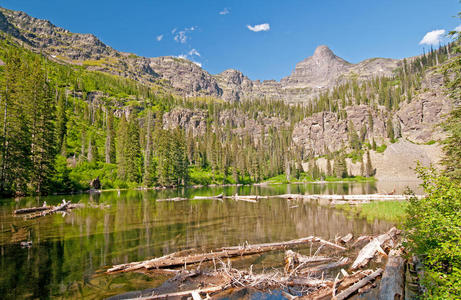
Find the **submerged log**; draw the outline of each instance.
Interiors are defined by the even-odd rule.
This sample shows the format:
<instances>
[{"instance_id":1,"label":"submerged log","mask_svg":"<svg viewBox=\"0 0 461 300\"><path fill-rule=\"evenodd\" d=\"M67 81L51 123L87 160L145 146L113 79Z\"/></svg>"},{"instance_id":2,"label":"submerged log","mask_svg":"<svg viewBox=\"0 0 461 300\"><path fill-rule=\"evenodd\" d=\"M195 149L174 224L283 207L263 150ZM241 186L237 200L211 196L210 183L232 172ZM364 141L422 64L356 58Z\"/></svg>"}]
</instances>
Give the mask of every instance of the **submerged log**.
<instances>
[{"instance_id":1,"label":"submerged log","mask_svg":"<svg viewBox=\"0 0 461 300\"><path fill-rule=\"evenodd\" d=\"M221 286L215 286L193 290L184 291L180 292L170 293L155 295L144 297L133 298L133 299L140 300L167 299L171 298L175 299L176 298L180 298L191 295L210 294L218 292L223 291L225 286L223 285L219 285Z\"/></svg>"},{"instance_id":2,"label":"submerged log","mask_svg":"<svg viewBox=\"0 0 461 300\"><path fill-rule=\"evenodd\" d=\"M345 299L358 290L366 285L370 282L376 279L376 277L377 277L382 274L383 270L379 268L371 274L365 277L354 284L350 287L341 292L336 296L331 299L337 300L341 300Z\"/></svg>"},{"instance_id":3,"label":"submerged log","mask_svg":"<svg viewBox=\"0 0 461 300\"><path fill-rule=\"evenodd\" d=\"M379 300L392 299L399 299L399 300L404 298L404 277L405 259L401 257L399 251L391 250L385 269L381 282L379 292Z\"/></svg>"},{"instance_id":4,"label":"submerged log","mask_svg":"<svg viewBox=\"0 0 461 300\"><path fill-rule=\"evenodd\" d=\"M384 255L386 255L381 246L385 243L395 238L399 231L394 227L386 233L379 236L375 238L364 247L360 251L356 259L350 268L353 270L365 266L375 255L378 252Z\"/></svg>"}]
</instances>

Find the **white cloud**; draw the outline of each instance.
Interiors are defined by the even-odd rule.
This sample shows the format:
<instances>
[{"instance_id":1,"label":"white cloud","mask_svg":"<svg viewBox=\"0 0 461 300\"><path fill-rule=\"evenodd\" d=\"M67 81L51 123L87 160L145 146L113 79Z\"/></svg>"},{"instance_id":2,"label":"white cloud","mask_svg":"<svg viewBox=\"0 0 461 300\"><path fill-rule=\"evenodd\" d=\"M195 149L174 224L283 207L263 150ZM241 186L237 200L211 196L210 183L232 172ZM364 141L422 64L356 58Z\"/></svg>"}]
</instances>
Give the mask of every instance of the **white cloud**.
<instances>
[{"instance_id":1,"label":"white cloud","mask_svg":"<svg viewBox=\"0 0 461 300\"><path fill-rule=\"evenodd\" d=\"M247 25L247 28L252 31L255 32L265 31L269 31L270 29L270 25L267 23L263 23L265 24L260 24L252 26L251 25Z\"/></svg>"},{"instance_id":2,"label":"white cloud","mask_svg":"<svg viewBox=\"0 0 461 300\"><path fill-rule=\"evenodd\" d=\"M160 36L159 34L156 38L158 42L159 40L159 42L163 39L164 35L162 33Z\"/></svg>"},{"instance_id":3,"label":"white cloud","mask_svg":"<svg viewBox=\"0 0 461 300\"><path fill-rule=\"evenodd\" d=\"M202 67L202 64L200 62L192 61L193 63L200 67Z\"/></svg>"},{"instance_id":4,"label":"white cloud","mask_svg":"<svg viewBox=\"0 0 461 300\"><path fill-rule=\"evenodd\" d=\"M187 56L188 55L183 54L179 54L181 55L176 56L177 58L184 59L188 59Z\"/></svg>"},{"instance_id":5,"label":"white cloud","mask_svg":"<svg viewBox=\"0 0 461 300\"><path fill-rule=\"evenodd\" d=\"M199 28L196 26L190 26L192 27L187 27L183 29L185 30L177 31L175 28L172 32L173 35L174 33L174 39L175 41L183 44L187 43L187 41L189 38L187 34L189 32L191 32L196 30Z\"/></svg>"},{"instance_id":6,"label":"white cloud","mask_svg":"<svg viewBox=\"0 0 461 300\"><path fill-rule=\"evenodd\" d=\"M186 33L185 29L184 31L180 31L174 36L174 40L177 42L179 42L183 44L185 44L187 42L187 38L188 38L186 34Z\"/></svg>"},{"instance_id":7,"label":"white cloud","mask_svg":"<svg viewBox=\"0 0 461 300\"><path fill-rule=\"evenodd\" d=\"M193 56L194 55L199 57L201 56L199 52L195 49L191 49L193 50L190 50L188 54L189 56Z\"/></svg>"},{"instance_id":8,"label":"white cloud","mask_svg":"<svg viewBox=\"0 0 461 300\"><path fill-rule=\"evenodd\" d=\"M421 45L425 44L428 45L438 45L442 40L443 36L444 36L446 31L444 29L440 29L438 30L434 30L427 33L419 43Z\"/></svg>"},{"instance_id":9,"label":"white cloud","mask_svg":"<svg viewBox=\"0 0 461 300\"><path fill-rule=\"evenodd\" d=\"M223 10L218 13L221 15L226 15L230 13L230 10L228 8L224 8Z\"/></svg>"},{"instance_id":10,"label":"white cloud","mask_svg":"<svg viewBox=\"0 0 461 300\"><path fill-rule=\"evenodd\" d=\"M458 32L461 32L461 25L458 25L454 30Z\"/></svg>"},{"instance_id":11,"label":"white cloud","mask_svg":"<svg viewBox=\"0 0 461 300\"><path fill-rule=\"evenodd\" d=\"M175 29L172 29L171 34L174 34L177 30L177 28L173 28Z\"/></svg>"}]
</instances>

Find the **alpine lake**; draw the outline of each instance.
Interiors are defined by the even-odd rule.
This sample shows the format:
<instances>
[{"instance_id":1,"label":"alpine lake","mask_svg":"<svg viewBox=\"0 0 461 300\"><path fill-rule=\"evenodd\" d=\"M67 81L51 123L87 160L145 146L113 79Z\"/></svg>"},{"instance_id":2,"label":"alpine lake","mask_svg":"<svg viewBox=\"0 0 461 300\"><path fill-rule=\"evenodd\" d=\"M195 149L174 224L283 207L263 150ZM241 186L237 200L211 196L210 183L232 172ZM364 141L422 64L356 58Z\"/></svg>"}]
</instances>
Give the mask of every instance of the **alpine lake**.
<instances>
[{"instance_id":1,"label":"alpine lake","mask_svg":"<svg viewBox=\"0 0 461 300\"><path fill-rule=\"evenodd\" d=\"M407 183L340 183L210 187L161 190L104 191L100 193L0 200L0 299L46 299L50 298L67 299L101 299L125 293L158 287L172 275L148 274L129 272L109 275L104 272L114 265L158 257L177 251L192 249L207 251L226 246L284 241L313 235L328 240L333 240L336 236L351 233L355 235L383 233L394 225L380 220L367 221L363 218L353 217L340 210L311 201L291 200L276 198L261 199L254 203L230 199L218 200L193 200L173 202L155 200L176 197L212 196L222 193L226 195L259 195L263 196L287 194L368 194L389 192L395 189L401 194ZM60 203L64 199L76 203L84 203L85 207L72 210L68 213L54 214L30 220L12 214L15 209L27 207L42 206L43 202L54 205ZM253 265L255 271L283 267L283 250L233 260L233 265L243 268ZM254 293L246 298L256 299L283 298L280 294ZM411 188L417 189L417 183L408 183Z\"/></svg>"}]
</instances>

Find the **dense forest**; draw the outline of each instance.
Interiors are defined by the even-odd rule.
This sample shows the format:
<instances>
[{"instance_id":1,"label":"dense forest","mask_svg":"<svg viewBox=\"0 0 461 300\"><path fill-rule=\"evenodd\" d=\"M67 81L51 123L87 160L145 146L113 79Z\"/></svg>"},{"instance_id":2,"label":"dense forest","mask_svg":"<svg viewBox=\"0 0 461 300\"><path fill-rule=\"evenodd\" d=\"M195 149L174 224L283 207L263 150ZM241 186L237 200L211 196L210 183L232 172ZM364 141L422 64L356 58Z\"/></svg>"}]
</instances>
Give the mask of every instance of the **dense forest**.
<instances>
[{"instance_id":1,"label":"dense forest","mask_svg":"<svg viewBox=\"0 0 461 300\"><path fill-rule=\"evenodd\" d=\"M318 167L313 156L297 148L292 142L291 134L295 123L317 112L327 111L338 112L340 117L346 114L345 107L358 104L370 105L370 109L385 105L389 117L402 101L410 102L419 88L426 69L443 63L453 56L453 43L431 51L409 61L405 60L392 78L380 77L361 82L355 79L318 96L306 105L289 105L281 101L258 99L230 102L209 98L182 98L169 94L157 85L146 86L131 80L103 73L89 71L83 66L59 64L22 47L4 35L1 39L0 56L4 63L1 67L0 133L1 145L0 157L1 181L0 194L5 195L44 194L88 189L91 179L99 178L103 188L145 187L219 183L248 183L261 181L276 176L310 179L321 178L328 176L345 177L349 175L345 161L346 155L362 160L362 176L373 176L373 168L369 159L363 165L363 157L369 150L378 148L375 141L366 139L367 128L350 128L349 144L345 150L327 154L328 164L327 172L322 172ZM162 119L164 114L177 107L208 111L205 133L198 135L184 128L164 129ZM260 133L237 130L237 125L228 120L223 124L219 117L225 112L255 120L266 118L277 118L286 122L281 126L263 126ZM389 121L388 138L393 142L395 130ZM303 173L302 162L309 162L309 172Z\"/></svg>"}]
</instances>

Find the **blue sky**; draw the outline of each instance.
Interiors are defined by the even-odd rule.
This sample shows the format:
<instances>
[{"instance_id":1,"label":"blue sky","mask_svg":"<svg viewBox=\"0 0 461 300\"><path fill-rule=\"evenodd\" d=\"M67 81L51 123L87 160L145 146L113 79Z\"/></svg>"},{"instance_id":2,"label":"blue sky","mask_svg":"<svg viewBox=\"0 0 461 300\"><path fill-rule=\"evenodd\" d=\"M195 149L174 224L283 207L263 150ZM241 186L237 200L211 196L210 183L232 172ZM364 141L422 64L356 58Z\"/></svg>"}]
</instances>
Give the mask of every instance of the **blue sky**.
<instances>
[{"instance_id":1,"label":"blue sky","mask_svg":"<svg viewBox=\"0 0 461 300\"><path fill-rule=\"evenodd\" d=\"M372 57L402 58L421 54L423 46L419 44L426 33L436 30L450 31L461 24L460 20L454 17L461 9L460 1L456 0L315 0L256 0L181 0L133 0L129 1L109 0L81 0L77 1L57 0L0 0L0 5L10 9L21 10L35 17L49 20L56 25L68 29L73 32L92 33L115 49L149 57L169 55L184 56L199 63L208 71L213 74L232 68L240 70L252 79L279 79L290 74L296 63L311 55L317 46L323 44L327 45L339 56L353 63ZM441 35L440 31L426 37L429 42L436 40Z\"/></svg>"}]
</instances>

